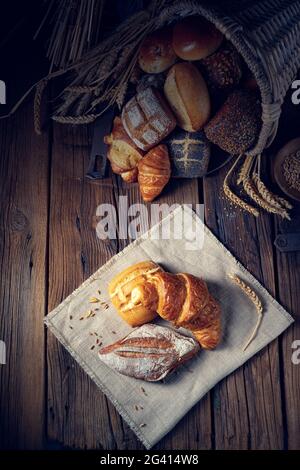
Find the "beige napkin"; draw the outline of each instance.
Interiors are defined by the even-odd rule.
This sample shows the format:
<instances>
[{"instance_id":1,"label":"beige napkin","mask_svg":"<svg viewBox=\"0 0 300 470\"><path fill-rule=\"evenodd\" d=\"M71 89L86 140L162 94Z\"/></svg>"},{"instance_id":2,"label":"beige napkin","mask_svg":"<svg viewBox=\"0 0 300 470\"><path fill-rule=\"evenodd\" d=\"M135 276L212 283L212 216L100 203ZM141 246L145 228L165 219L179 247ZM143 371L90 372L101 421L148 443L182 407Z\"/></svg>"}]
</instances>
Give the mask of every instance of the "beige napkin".
<instances>
[{"instance_id":1,"label":"beige napkin","mask_svg":"<svg viewBox=\"0 0 300 470\"><path fill-rule=\"evenodd\" d=\"M216 384L226 376L239 367L286 329L293 321L292 317L279 305L259 283L230 253L215 237L199 218L189 207L181 206L103 266L48 315L45 322L53 333L113 403L120 414L127 422L146 447L150 448L172 429L179 420ZM124 337L131 329L116 313L109 300L107 292L107 285L111 278L129 265L145 259L150 259L158 263L171 272L187 272L205 278L211 292L219 301L222 309L223 329L223 337L221 345L214 351L200 351L197 357L184 365L162 383L149 383L123 376L110 369L100 361L97 354L98 346L92 348L97 338L89 333L96 332L104 346ZM236 273L257 292L264 305L263 320L257 336L244 353L242 349L257 320L257 316L254 306L241 290L228 279L228 273ZM89 304L90 297L97 296L97 290L101 290L101 299L109 305ZM95 316L79 320L91 308L99 308ZM170 238L160 239L161 230L166 228L165 237L171 223ZM194 236L196 227L198 236Z\"/></svg>"}]
</instances>

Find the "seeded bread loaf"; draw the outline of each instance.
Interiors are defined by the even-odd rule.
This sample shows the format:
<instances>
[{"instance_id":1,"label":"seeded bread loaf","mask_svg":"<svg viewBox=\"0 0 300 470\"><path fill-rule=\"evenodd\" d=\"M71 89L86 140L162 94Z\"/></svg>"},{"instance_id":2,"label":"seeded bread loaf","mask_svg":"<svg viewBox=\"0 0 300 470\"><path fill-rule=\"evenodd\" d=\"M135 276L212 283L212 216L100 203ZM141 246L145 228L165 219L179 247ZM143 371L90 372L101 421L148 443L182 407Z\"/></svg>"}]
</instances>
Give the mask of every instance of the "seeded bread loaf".
<instances>
[{"instance_id":1,"label":"seeded bread loaf","mask_svg":"<svg viewBox=\"0 0 300 470\"><path fill-rule=\"evenodd\" d=\"M253 146L258 137L261 126L261 107L258 94L248 90L235 90L229 96L221 108L205 127L205 133L208 139L213 143L217 145L226 152L236 155L241 154Z\"/></svg>"}]
</instances>

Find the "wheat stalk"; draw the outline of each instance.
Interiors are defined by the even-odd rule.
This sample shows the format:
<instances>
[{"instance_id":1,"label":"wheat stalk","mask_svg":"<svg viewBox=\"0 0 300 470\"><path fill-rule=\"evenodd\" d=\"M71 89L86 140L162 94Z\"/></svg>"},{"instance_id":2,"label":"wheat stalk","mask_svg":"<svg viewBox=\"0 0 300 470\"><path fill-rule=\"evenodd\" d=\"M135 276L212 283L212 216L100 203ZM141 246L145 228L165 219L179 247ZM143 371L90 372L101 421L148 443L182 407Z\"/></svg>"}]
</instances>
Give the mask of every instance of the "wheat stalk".
<instances>
[{"instance_id":1,"label":"wheat stalk","mask_svg":"<svg viewBox=\"0 0 300 470\"><path fill-rule=\"evenodd\" d=\"M253 160L254 157L250 155L247 155L239 173L238 177L237 182L238 185L242 183L242 182L249 174L251 166L252 166Z\"/></svg>"},{"instance_id":2,"label":"wheat stalk","mask_svg":"<svg viewBox=\"0 0 300 470\"><path fill-rule=\"evenodd\" d=\"M236 285L240 287L240 288L252 302L256 308L257 314L258 314L258 318L255 326L254 329L249 338L245 344L243 348L244 352L248 347L255 337L257 333L261 323L262 322L263 310L262 302L261 301L257 295L252 289L252 288L243 281L235 274L229 274L228 276Z\"/></svg>"},{"instance_id":3,"label":"wheat stalk","mask_svg":"<svg viewBox=\"0 0 300 470\"><path fill-rule=\"evenodd\" d=\"M236 205L240 207L244 210L250 213L256 217L260 214L259 213L258 210L249 204L244 201L239 197L230 189L229 184L228 182L231 175L241 156L239 157L238 157L233 165L230 169L225 177L223 184L223 190L226 197Z\"/></svg>"},{"instance_id":4,"label":"wheat stalk","mask_svg":"<svg viewBox=\"0 0 300 470\"><path fill-rule=\"evenodd\" d=\"M268 212L276 214L282 217L290 220L290 218L288 212L283 208L282 207L278 208L272 205L264 199L262 197L258 192L254 183L251 178L248 176L242 180L244 190L248 196L252 198L254 202Z\"/></svg>"},{"instance_id":5,"label":"wheat stalk","mask_svg":"<svg viewBox=\"0 0 300 470\"><path fill-rule=\"evenodd\" d=\"M279 209L281 208L292 209L293 207L286 199L275 194L270 191L265 185L257 173L253 173L252 179L258 192L263 198L264 200L275 207Z\"/></svg>"},{"instance_id":6,"label":"wheat stalk","mask_svg":"<svg viewBox=\"0 0 300 470\"><path fill-rule=\"evenodd\" d=\"M46 79L42 79L37 85L36 87L34 99L34 126L35 132L39 135L43 134L42 133L41 126L41 104L43 93L46 87L48 82Z\"/></svg>"},{"instance_id":7,"label":"wheat stalk","mask_svg":"<svg viewBox=\"0 0 300 470\"><path fill-rule=\"evenodd\" d=\"M88 124L94 121L98 116L97 114L86 114L88 115L76 116L64 116L56 115L52 116L53 120L59 123L66 124L72 124L76 125L81 124Z\"/></svg>"}]
</instances>

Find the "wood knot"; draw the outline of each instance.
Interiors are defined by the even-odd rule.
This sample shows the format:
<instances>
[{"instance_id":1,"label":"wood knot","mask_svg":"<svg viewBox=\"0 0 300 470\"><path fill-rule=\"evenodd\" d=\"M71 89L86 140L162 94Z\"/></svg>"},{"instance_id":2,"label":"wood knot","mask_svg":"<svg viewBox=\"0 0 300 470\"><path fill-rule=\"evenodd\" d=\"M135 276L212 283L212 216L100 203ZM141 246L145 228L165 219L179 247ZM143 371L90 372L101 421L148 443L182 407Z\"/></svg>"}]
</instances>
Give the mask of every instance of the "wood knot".
<instances>
[{"instance_id":1,"label":"wood knot","mask_svg":"<svg viewBox=\"0 0 300 470\"><path fill-rule=\"evenodd\" d=\"M29 222L27 218L23 212L19 209L18 208L14 208L11 212L10 217L10 226L12 230L17 231L22 231L29 226Z\"/></svg>"}]
</instances>

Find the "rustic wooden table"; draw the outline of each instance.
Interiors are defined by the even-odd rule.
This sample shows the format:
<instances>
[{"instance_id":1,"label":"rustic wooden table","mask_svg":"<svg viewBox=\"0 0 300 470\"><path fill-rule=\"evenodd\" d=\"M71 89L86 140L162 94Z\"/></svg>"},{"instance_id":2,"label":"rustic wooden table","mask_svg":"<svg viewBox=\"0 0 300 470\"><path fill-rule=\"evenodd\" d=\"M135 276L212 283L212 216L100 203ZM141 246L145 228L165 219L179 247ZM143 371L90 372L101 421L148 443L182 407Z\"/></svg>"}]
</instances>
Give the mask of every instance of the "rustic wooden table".
<instances>
[{"instance_id":1,"label":"rustic wooden table","mask_svg":"<svg viewBox=\"0 0 300 470\"><path fill-rule=\"evenodd\" d=\"M138 449L142 446L111 404L52 335L44 329L43 318L100 266L127 244L130 240L100 241L95 234L96 208L101 202L118 204L118 196L127 195L130 203L141 201L137 185L126 185L112 173L100 183L93 183L85 178L92 132L87 127L51 126L40 137L34 134L32 120L32 103L30 99L11 120L0 122L0 166L1 217L0 258L1 272L0 297L1 301L0 336L7 346L7 365L0 365L0 439L2 448L61 448ZM291 360L293 340L300 339L300 327L297 323L241 368L220 383L157 445L156 449L300 449L300 365L294 365ZM224 197L220 188L227 168L203 180L176 180L162 195L158 202L204 203L206 223L225 245L291 313L300 319L300 253L279 254L274 247L273 242L279 228L279 219L265 214L256 219L233 208ZM295 109L282 124L274 147L296 134Z\"/></svg>"}]
</instances>

